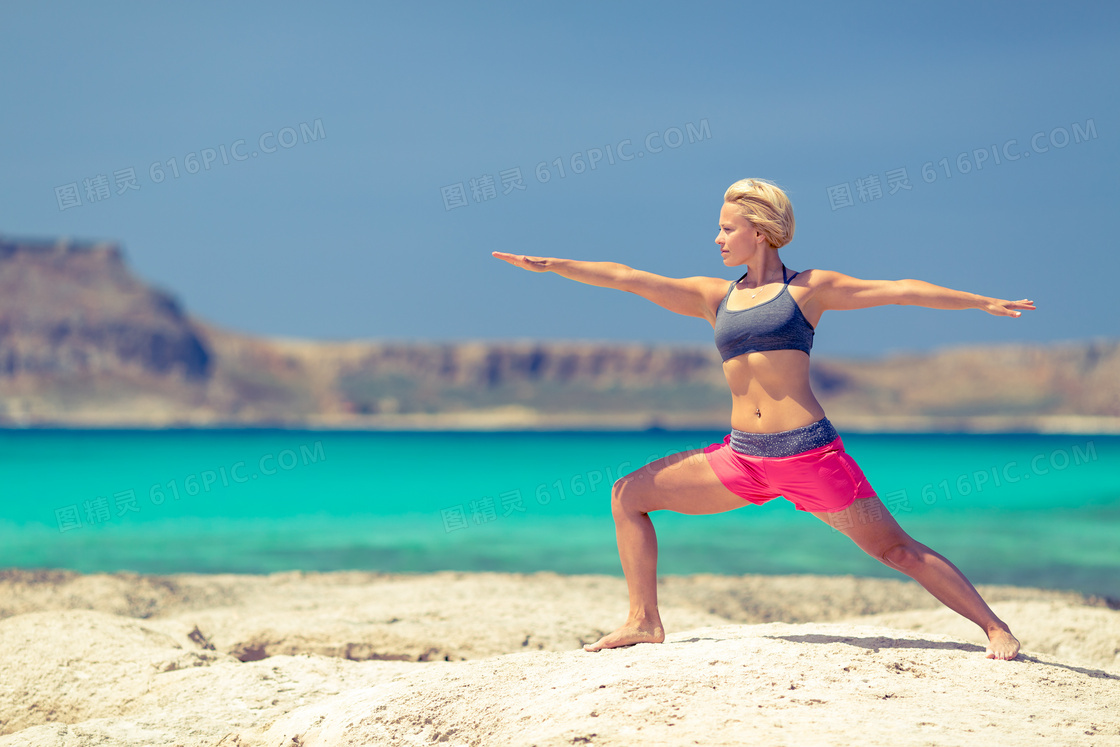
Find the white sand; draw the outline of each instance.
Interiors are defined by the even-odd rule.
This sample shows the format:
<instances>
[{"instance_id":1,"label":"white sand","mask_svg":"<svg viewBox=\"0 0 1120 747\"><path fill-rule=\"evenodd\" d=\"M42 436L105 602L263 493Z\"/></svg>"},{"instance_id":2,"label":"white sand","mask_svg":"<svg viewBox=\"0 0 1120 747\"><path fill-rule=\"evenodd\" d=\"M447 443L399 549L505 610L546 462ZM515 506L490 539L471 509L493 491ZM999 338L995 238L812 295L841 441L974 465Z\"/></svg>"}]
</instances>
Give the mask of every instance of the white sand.
<instances>
[{"instance_id":1,"label":"white sand","mask_svg":"<svg viewBox=\"0 0 1120 747\"><path fill-rule=\"evenodd\" d=\"M268 576L146 576L0 571L0 747L171 746L450 745L820 744L857 743L863 745L1120 744L1120 612L1078 594L1006 587L979 588L1024 644L1022 655L1012 663L985 659L983 634L909 582L839 577L663 577L659 591L668 640L591 654L579 648L621 623L626 609L625 583L617 577L446 573L418 575L285 573Z\"/></svg>"}]
</instances>

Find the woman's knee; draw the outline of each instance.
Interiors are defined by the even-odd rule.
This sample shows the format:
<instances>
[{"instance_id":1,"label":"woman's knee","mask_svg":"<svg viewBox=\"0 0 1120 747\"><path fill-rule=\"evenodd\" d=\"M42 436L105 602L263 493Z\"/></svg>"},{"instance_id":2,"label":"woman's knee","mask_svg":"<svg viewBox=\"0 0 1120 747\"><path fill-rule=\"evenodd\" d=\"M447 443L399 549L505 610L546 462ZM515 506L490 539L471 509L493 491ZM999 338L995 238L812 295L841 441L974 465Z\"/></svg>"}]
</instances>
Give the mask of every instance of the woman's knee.
<instances>
[{"instance_id":1,"label":"woman's knee","mask_svg":"<svg viewBox=\"0 0 1120 747\"><path fill-rule=\"evenodd\" d=\"M642 513L642 495L641 482L639 472L633 472L616 480L612 487L612 512L616 514L621 513Z\"/></svg>"},{"instance_id":2,"label":"woman's knee","mask_svg":"<svg viewBox=\"0 0 1120 747\"><path fill-rule=\"evenodd\" d=\"M903 570L917 566L922 562L921 546L912 540L906 540L894 544L882 551L879 555L879 559L887 565Z\"/></svg>"}]
</instances>

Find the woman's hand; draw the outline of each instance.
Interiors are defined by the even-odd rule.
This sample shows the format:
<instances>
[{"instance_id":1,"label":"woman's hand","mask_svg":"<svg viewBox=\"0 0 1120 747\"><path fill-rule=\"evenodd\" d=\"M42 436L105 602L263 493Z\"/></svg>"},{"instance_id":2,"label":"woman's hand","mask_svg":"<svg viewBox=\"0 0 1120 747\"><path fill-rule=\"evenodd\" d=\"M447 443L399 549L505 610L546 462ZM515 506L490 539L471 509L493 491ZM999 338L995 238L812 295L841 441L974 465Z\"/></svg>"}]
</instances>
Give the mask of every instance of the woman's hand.
<instances>
[{"instance_id":1,"label":"woman's hand","mask_svg":"<svg viewBox=\"0 0 1120 747\"><path fill-rule=\"evenodd\" d=\"M534 257L495 251L491 255L515 266L534 272L547 272L551 270L550 266L556 261L552 258Z\"/></svg>"},{"instance_id":2,"label":"woman's hand","mask_svg":"<svg viewBox=\"0 0 1120 747\"><path fill-rule=\"evenodd\" d=\"M1021 310L1035 310L1034 302L1028 299L1023 299L1016 301L1012 301L997 299L989 299L986 304L981 307L984 311L997 316L1004 316L1017 317L1021 316Z\"/></svg>"},{"instance_id":3,"label":"woman's hand","mask_svg":"<svg viewBox=\"0 0 1120 747\"><path fill-rule=\"evenodd\" d=\"M980 309L997 316L1020 317L1022 310L1035 310L1034 302L1028 299L1009 301L943 287L915 279L891 280L867 280L851 277L838 272L821 270L806 270L798 277L804 277L812 293L808 301L822 311L860 309L892 304L897 305L911 305L943 310ZM810 323L814 319L809 311Z\"/></svg>"},{"instance_id":4,"label":"woman's hand","mask_svg":"<svg viewBox=\"0 0 1120 747\"><path fill-rule=\"evenodd\" d=\"M552 272L562 277L590 285L620 290L638 295L676 313L703 318L714 324L715 311L727 290L729 281L717 278L695 277L679 279L665 277L631 268L620 263L587 261L520 255L495 251L491 255L515 266L534 272Z\"/></svg>"}]
</instances>

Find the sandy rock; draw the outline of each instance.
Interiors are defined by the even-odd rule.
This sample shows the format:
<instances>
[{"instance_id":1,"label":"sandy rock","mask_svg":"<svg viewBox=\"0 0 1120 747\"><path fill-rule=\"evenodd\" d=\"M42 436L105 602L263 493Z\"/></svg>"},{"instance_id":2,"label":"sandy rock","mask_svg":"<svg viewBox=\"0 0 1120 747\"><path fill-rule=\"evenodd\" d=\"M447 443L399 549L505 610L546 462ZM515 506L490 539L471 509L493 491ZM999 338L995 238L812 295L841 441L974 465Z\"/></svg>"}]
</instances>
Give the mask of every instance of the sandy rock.
<instances>
[{"instance_id":1,"label":"sandy rock","mask_svg":"<svg viewBox=\"0 0 1120 747\"><path fill-rule=\"evenodd\" d=\"M121 716L40 725L0 738L0 747L84 747L91 744L107 747L209 747L234 736L239 730L264 725L292 710L350 690L386 682L418 666L394 662L355 663L339 659L309 656L277 656L266 661L249 663L222 661L210 666L161 674L152 679L150 691L123 706ZM43 700L49 700L50 694L42 693Z\"/></svg>"},{"instance_id":2,"label":"sandy rock","mask_svg":"<svg viewBox=\"0 0 1120 747\"><path fill-rule=\"evenodd\" d=\"M192 727L185 733L180 733L181 723L143 723L130 719L101 718L74 724L53 723L32 727L8 736L0 736L0 747L89 747L93 745L101 747L209 747L215 744L222 738L207 734L197 738L191 735Z\"/></svg>"},{"instance_id":3,"label":"sandy rock","mask_svg":"<svg viewBox=\"0 0 1120 747\"><path fill-rule=\"evenodd\" d=\"M595 640L624 621L627 596L623 579L606 577L567 577L549 573L527 575L446 573L421 576L403 576L350 587L298 591L293 587L267 607L252 603L176 615L172 619L199 629L217 648L247 662L279 654L309 653L360 660L432 661L473 659L526 650L572 650ZM726 623L727 619L670 602L661 609L666 623L676 629Z\"/></svg>"},{"instance_id":4,"label":"sandy rock","mask_svg":"<svg viewBox=\"0 0 1120 747\"><path fill-rule=\"evenodd\" d=\"M980 590L1025 643L1020 661L996 662L983 658L984 634L908 581L817 576L664 576L658 586L668 642L589 654L579 648L620 624L627 608L625 582L620 577L482 573L393 574L296 572L259 576L185 574L165 577L37 571L0 571L0 747L253 747L304 745L420 744L443 738L449 745L532 744L836 744L836 734L857 735L862 745L1119 743L1120 612L1075 593L992 586Z\"/></svg>"},{"instance_id":5,"label":"sandy rock","mask_svg":"<svg viewBox=\"0 0 1120 747\"><path fill-rule=\"evenodd\" d=\"M55 609L89 609L142 618L179 639L198 628L194 637L247 662L271 655L309 653L346 658L423 661L471 659L527 650L571 650L602 635L622 623L626 610L626 590L623 578L597 575L474 573L390 574L363 572L286 572L264 576L183 574L147 577L130 573L84 575L58 571L0 571L0 616ZM805 575L773 576L698 575L661 577L659 591L663 620L670 631L735 622L743 623L833 621L861 615L939 609L941 605L916 583L901 580ZM1078 593L1002 586L981 586L981 593L991 602L1014 599L1084 606L1087 601ZM157 621L176 621L178 628L157 625ZM975 639L978 629L963 637Z\"/></svg>"},{"instance_id":6,"label":"sandy rock","mask_svg":"<svg viewBox=\"0 0 1120 747\"><path fill-rule=\"evenodd\" d=\"M694 574L685 576L665 576L659 580L659 597L679 605L707 611L731 621L746 623L787 622L828 622L875 614L943 609L941 603L915 582L904 578L893 579L797 574L775 576ZM1068 605L1082 606L1088 603L1084 595L1076 592L997 585L979 585L978 590L989 603L1007 600L1043 600Z\"/></svg>"},{"instance_id":7,"label":"sandy rock","mask_svg":"<svg viewBox=\"0 0 1120 747\"><path fill-rule=\"evenodd\" d=\"M143 575L131 572L85 574L64 570L36 570L0 569L0 618L36 611L59 609L87 609L136 618L167 616L177 612L243 604L267 603L272 597L281 596L294 584L329 588L370 583L388 575L375 573L351 573L311 574L312 579L300 572L277 573L267 576L228 574L211 574Z\"/></svg>"},{"instance_id":8,"label":"sandy rock","mask_svg":"<svg viewBox=\"0 0 1120 747\"><path fill-rule=\"evenodd\" d=\"M4 734L50 721L70 722L123 713L128 703L147 693L155 674L201 666L232 657L196 647L187 650L170 636L136 620L90 611L76 611L30 613L0 621L0 720Z\"/></svg>"},{"instance_id":9,"label":"sandy rock","mask_svg":"<svg viewBox=\"0 0 1120 747\"><path fill-rule=\"evenodd\" d=\"M171 636L138 621L89 611L26 614L0 622L0 673L0 722L6 737L0 737L0 747L66 747L70 745L191 746L213 745L237 730L269 722L291 710L349 690L391 680L415 666L396 662L371 662L363 665L337 658L276 656L261 662L243 663L230 656L202 649L186 650Z\"/></svg>"},{"instance_id":10,"label":"sandy rock","mask_svg":"<svg viewBox=\"0 0 1120 747\"><path fill-rule=\"evenodd\" d=\"M991 603L993 611L1008 624L1026 651L1054 656L1069 664L1120 672L1120 611L1106 608L1064 604L1056 601L1012 601ZM946 635L968 640L982 640L982 635L977 627L950 610L942 608L928 611L899 612L853 618L849 622Z\"/></svg>"},{"instance_id":11,"label":"sandy rock","mask_svg":"<svg viewBox=\"0 0 1120 747\"><path fill-rule=\"evenodd\" d=\"M309 747L369 744L529 745L836 744L838 737L865 745L998 744L1052 745L1074 743L1090 734L1115 741L1120 734L1120 675L1071 667L1045 656L1025 656L1013 663L986 659L980 646L940 636L849 624L774 624L697 629L668 637L664 645L646 644L591 654L581 651L516 654L422 670L383 685L352 691L294 711L264 730L241 733L235 743L243 747Z\"/></svg>"}]
</instances>

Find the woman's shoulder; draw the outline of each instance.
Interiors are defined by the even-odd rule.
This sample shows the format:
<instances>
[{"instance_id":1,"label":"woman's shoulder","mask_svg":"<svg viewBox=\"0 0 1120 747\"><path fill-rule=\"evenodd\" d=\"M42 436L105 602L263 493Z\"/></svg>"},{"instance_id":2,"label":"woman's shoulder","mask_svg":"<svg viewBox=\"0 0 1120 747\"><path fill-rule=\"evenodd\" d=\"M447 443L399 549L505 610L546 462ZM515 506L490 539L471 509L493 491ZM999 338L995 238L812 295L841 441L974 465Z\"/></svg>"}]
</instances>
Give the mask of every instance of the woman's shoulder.
<instances>
[{"instance_id":1,"label":"woman's shoulder","mask_svg":"<svg viewBox=\"0 0 1120 747\"><path fill-rule=\"evenodd\" d=\"M817 268L813 268L800 271L790 282L791 294L795 299L809 314L813 314L814 305L818 299L825 297L835 288L843 283L847 276L836 271Z\"/></svg>"},{"instance_id":2,"label":"woman's shoulder","mask_svg":"<svg viewBox=\"0 0 1120 747\"><path fill-rule=\"evenodd\" d=\"M799 285L810 288L814 288L833 283L847 276L837 271L815 268L799 271L791 281L792 285Z\"/></svg>"},{"instance_id":3,"label":"woman's shoulder","mask_svg":"<svg viewBox=\"0 0 1120 747\"><path fill-rule=\"evenodd\" d=\"M724 278L710 277L696 277L692 279L705 297L709 303L719 304L730 292L736 281Z\"/></svg>"},{"instance_id":4,"label":"woman's shoulder","mask_svg":"<svg viewBox=\"0 0 1120 747\"><path fill-rule=\"evenodd\" d=\"M715 293L722 294L727 293L736 281L722 278L703 276L695 276L687 279L686 280L707 294Z\"/></svg>"}]
</instances>

